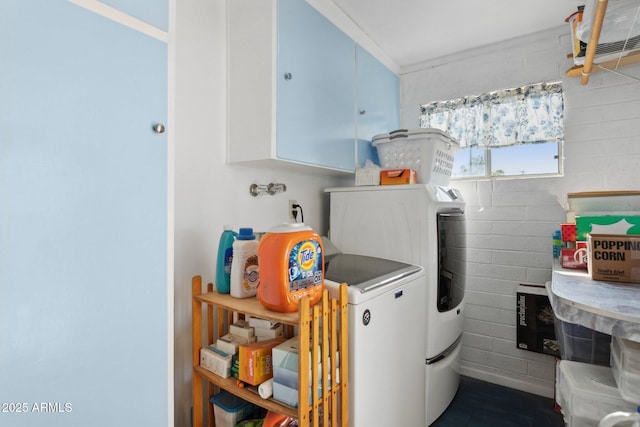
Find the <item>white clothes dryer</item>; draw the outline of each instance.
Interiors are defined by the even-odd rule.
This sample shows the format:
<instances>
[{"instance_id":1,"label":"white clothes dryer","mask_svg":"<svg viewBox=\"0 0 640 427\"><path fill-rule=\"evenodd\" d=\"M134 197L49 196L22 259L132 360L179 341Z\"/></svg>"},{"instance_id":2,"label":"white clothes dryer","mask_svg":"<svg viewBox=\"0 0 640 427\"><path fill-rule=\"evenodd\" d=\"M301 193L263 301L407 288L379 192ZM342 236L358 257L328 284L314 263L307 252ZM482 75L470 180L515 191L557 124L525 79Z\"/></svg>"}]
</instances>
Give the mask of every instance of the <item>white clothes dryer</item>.
<instances>
[{"instance_id":1,"label":"white clothes dryer","mask_svg":"<svg viewBox=\"0 0 640 427\"><path fill-rule=\"evenodd\" d=\"M427 291L421 305L427 319L422 327L416 331L426 336L426 370L424 382L426 404L424 425L429 425L444 412L456 393L459 383L459 363L461 343L466 275L466 235L464 215L464 202L458 190L440 186L424 184L335 188L326 190L330 195L330 240L343 252L389 259L420 266L425 270Z\"/></svg>"}]
</instances>

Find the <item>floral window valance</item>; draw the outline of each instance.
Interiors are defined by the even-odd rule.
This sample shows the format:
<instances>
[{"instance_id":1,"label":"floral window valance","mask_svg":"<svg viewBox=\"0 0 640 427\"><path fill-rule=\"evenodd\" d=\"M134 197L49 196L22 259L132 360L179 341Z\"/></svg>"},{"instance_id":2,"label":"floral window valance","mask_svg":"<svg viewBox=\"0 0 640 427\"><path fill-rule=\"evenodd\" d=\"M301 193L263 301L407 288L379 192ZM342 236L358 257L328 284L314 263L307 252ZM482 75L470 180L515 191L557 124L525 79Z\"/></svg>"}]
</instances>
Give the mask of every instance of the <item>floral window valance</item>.
<instances>
[{"instance_id":1,"label":"floral window valance","mask_svg":"<svg viewBox=\"0 0 640 427\"><path fill-rule=\"evenodd\" d=\"M518 88L500 90L479 95L446 101L440 101L422 105L420 119L422 128L435 128L440 129L459 141L462 147L477 147L496 148L522 144L545 143L563 139L563 123L564 107L562 87L560 82L532 84Z\"/></svg>"}]
</instances>

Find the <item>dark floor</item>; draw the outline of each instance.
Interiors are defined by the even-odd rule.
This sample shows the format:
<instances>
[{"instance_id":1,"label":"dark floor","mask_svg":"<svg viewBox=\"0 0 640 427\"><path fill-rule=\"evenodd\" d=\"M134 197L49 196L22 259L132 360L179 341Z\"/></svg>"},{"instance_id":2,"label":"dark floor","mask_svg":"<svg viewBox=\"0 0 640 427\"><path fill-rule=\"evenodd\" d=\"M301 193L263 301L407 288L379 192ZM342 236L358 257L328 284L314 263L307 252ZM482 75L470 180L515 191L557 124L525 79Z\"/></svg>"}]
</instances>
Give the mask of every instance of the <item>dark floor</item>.
<instances>
[{"instance_id":1,"label":"dark floor","mask_svg":"<svg viewBox=\"0 0 640 427\"><path fill-rule=\"evenodd\" d=\"M430 427L564 427L563 416L553 410L553 399L551 399L467 377L461 377L461 382L456 396L445 412Z\"/></svg>"}]
</instances>

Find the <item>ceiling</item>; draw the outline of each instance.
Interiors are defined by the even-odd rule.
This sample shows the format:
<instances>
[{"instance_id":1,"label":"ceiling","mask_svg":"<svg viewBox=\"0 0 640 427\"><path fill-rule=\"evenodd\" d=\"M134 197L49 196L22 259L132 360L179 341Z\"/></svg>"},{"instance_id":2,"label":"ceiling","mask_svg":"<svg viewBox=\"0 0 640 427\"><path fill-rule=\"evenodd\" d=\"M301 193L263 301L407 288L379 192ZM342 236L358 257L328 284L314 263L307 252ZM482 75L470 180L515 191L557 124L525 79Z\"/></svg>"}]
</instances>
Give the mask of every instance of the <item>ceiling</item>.
<instances>
[{"instance_id":1,"label":"ceiling","mask_svg":"<svg viewBox=\"0 0 640 427\"><path fill-rule=\"evenodd\" d=\"M564 25L565 18L577 10L577 6L585 4L585 0L538 0L534 1L514 0L363 0L332 0L345 13L398 65L402 67L447 55Z\"/></svg>"}]
</instances>

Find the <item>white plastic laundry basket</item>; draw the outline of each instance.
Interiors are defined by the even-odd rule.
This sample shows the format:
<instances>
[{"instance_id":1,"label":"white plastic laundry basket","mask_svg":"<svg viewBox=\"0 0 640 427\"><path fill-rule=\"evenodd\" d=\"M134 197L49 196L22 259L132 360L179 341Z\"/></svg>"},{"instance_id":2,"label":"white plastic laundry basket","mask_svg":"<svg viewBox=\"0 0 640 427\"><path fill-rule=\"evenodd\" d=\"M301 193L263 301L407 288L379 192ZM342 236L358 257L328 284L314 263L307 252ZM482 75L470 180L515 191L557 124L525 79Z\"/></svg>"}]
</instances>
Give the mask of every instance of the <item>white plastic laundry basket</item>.
<instances>
[{"instance_id":1,"label":"white plastic laundry basket","mask_svg":"<svg viewBox=\"0 0 640 427\"><path fill-rule=\"evenodd\" d=\"M377 150L381 165L383 169L413 169L416 173L416 181L419 183L441 185L445 186L449 184L454 162L454 156L459 147L459 143L441 130L430 128L422 128L411 130L403 129L384 134L374 136L371 143Z\"/></svg>"}]
</instances>

